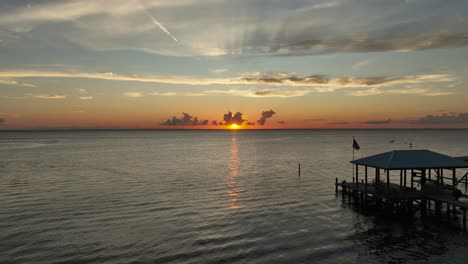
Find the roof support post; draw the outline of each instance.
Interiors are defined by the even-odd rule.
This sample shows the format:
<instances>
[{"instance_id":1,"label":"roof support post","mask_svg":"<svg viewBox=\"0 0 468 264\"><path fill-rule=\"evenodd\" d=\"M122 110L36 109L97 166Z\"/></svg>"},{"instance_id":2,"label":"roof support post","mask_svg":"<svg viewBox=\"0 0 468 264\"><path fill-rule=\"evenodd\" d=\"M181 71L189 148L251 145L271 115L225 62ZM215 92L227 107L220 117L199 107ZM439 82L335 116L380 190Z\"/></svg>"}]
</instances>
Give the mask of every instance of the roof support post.
<instances>
[{"instance_id":1,"label":"roof support post","mask_svg":"<svg viewBox=\"0 0 468 264\"><path fill-rule=\"evenodd\" d=\"M367 189L368 181L368 168L369 167L365 166L365 186Z\"/></svg>"},{"instance_id":2,"label":"roof support post","mask_svg":"<svg viewBox=\"0 0 468 264\"><path fill-rule=\"evenodd\" d=\"M358 168L359 168L358 164L356 164L355 174L357 175L355 175L356 181L356 186L358 186L359 181L358 178L358 174L359 176L358 172Z\"/></svg>"},{"instance_id":3,"label":"roof support post","mask_svg":"<svg viewBox=\"0 0 468 264\"><path fill-rule=\"evenodd\" d=\"M411 173L411 188L415 187L414 186L414 181L413 183L414 177L414 171L412 168Z\"/></svg>"},{"instance_id":4,"label":"roof support post","mask_svg":"<svg viewBox=\"0 0 468 264\"><path fill-rule=\"evenodd\" d=\"M407 171L405 168L404 173L404 186L406 189L407 183Z\"/></svg>"},{"instance_id":5,"label":"roof support post","mask_svg":"<svg viewBox=\"0 0 468 264\"><path fill-rule=\"evenodd\" d=\"M388 171L388 168L386 172L387 180L387 188L391 187L390 186L389 169Z\"/></svg>"},{"instance_id":6,"label":"roof support post","mask_svg":"<svg viewBox=\"0 0 468 264\"><path fill-rule=\"evenodd\" d=\"M400 170L400 188L402 188L403 184L403 170Z\"/></svg>"}]
</instances>

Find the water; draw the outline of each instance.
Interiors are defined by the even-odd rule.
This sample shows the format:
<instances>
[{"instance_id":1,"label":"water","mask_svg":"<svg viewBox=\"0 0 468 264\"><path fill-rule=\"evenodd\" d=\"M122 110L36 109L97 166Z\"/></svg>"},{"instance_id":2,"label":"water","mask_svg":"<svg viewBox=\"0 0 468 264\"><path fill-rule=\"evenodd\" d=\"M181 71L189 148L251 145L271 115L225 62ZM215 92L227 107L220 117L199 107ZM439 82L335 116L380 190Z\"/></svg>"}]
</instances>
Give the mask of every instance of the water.
<instances>
[{"instance_id":1,"label":"water","mask_svg":"<svg viewBox=\"0 0 468 264\"><path fill-rule=\"evenodd\" d=\"M411 141L416 149L429 149L455 156L468 156L468 130L368 130L349 131L341 130L305 131L118 131L0 132L0 263L428 263L465 263L468 258L468 235L460 231L460 222L417 218L413 220L395 218L363 211L343 203L334 190L335 177L351 177L352 135L356 137L362 149L356 153L356 158L394 149L407 149ZM297 174L297 162L301 162L301 178ZM396 140L394 144L387 143L391 138Z\"/></svg>"}]
</instances>

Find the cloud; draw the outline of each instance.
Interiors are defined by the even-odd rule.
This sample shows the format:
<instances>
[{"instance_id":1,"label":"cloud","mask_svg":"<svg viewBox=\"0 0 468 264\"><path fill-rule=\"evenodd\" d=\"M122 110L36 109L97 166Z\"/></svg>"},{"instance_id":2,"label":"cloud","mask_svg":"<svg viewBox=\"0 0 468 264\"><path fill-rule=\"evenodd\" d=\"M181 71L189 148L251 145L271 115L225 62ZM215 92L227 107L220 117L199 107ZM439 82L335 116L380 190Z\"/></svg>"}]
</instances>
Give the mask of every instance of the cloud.
<instances>
[{"instance_id":1,"label":"cloud","mask_svg":"<svg viewBox=\"0 0 468 264\"><path fill-rule=\"evenodd\" d=\"M4 79L0 79L0 85L9 85L16 86L29 87L33 88L36 87L35 85L26 83L21 83L17 81L13 80Z\"/></svg>"},{"instance_id":2,"label":"cloud","mask_svg":"<svg viewBox=\"0 0 468 264\"><path fill-rule=\"evenodd\" d=\"M413 75L397 77L329 77L322 75L316 75L302 76L292 73L249 73L241 77L221 78L198 78L179 76L164 76L130 75L116 74L111 72L107 73L54 72L52 71L0 71L0 78L25 78L29 77L44 78L70 78L97 79L115 81L124 81L154 83L176 84L197 86L204 85L257 85L280 86L305 87L312 87L317 91L323 91L331 92L338 89L351 88L375 88L406 84L405 85L428 83L451 82L456 80L454 76L447 74ZM258 97L287 97L302 96L312 91L310 90L275 90L271 89L253 90L214 90L210 93L230 93L243 96Z\"/></svg>"},{"instance_id":3,"label":"cloud","mask_svg":"<svg viewBox=\"0 0 468 264\"><path fill-rule=\"evenodd\" d=\"M325 39L317 38L305 40L284 45L272 46L268 49L272 53L278 53L284 55L304 55L330 53L343 52L366 52L399 51L412 51L445 48L464 47L468 46L468 33L431 33L429 34L422 34L414 36L405 36L401 37L395 36L390 36L389 39L383 39L364 37L366 38L341 38Z\"/></svg>"},{"instance_id":4,"label":"cloud","mask_svg":"<svg viewBox=\"0 0 468 264\"><path fill-rule=\"evenodd\" d=\"M63 95L59 95L43 94L26 94L29 95L35 98L44 99L64 99L67 97Z\"/></svg>"},{"instance_id":5,"label":"cloud","mask_svg":"<svg viewBox=\"0 0 468 264\"><path fill-rule=\"evenodd\" d=\"M235 114L231 113L233 112L229 112L223 116L224 125L229 125L234 124L241 125L245 122L247 122L248 121L243 118L243 114L239 112L238 112Z\"/></svg>"},{"instance_id":6,"label":"cloud","mask_svg":"<svg viewBox=\"0 0 468 264\"><path fill-rule=\"evenodd\" d=\"M411 123L418 124L468 124L468 113L455 113L445 114L446 113L439 115L428 115L415 120L411 121Z\"/></svg>"},{"instance_id":7,"label":"cloud","mask_svg":"<svg viewBox=\"0 0 468 264\"><path fill-rule=\"evenodd\" d=\"M377 88L371 88L371 89L356 91L349 92L348 95L353 96L366 96L382 94L383 92Z\"/></svg>"},{"instance_id":8,"label":"cloud","mask_svg":"<svg viewBox=\"0 0 468 264\"><path fill-rule=\"evenodd\" d=\"M224 73L229 71L229 69L213 69L215 70L211 70L210 72L218 74L220 73Z\"/></svg>"},{"instance_id":9,"label":"cloud","mask_svg":"<svg viewBox=\"0 0 468 264\"><path fill-rule=\"evenodd\" d=\"M124 96L133 98L142 97L144 96L143 93L139 92L127 92L123 94L125 95Z\"/></svg>"},{"instance_id":10,"label":"cloud","mask_svg":"<svg viewBox=\"0 0 468 264\"><path fill-rule=\"evenodd\" d=\"M218 122L215 120L213 120L211 124L215 126L218 126Z\"/></svg>"},{"instance_id":11,"label":"cloud","mask_svg":"<svg viewBox=\"0 0 468 264\"><path fill-rule=\"evenodd\" d=\"M194 117L187 113L183 112L181 117L179 118L175 117L175 115L172 119L168 119L164 122L160 125L167 126L204 126L209 124L209 120L201 120L199 121L198 117Z\"/></svg>"},{"instance_id":12,"label":"cloud","mask_svg":"<svg viewBox=\"0 0 468 264\"><path fill-rule=\"evenodd\" d=\"M0 116L0 126L4 125L6 123L6 119L5 118L1 118Z\"/></svg>"},{"instance_id":13,"label":"cloud","mask_svg":"<svg viewBox=\"0 0 468 264\"><path fill-rule=\"evenodd\" d=\"M286 98L304 96L312 92L312 89L295 90L273 89L262 89L258 90L246 89L230 89L226 90L208 90L203 92L204 95L230 95L246 97L261 98Z\"/></svg>"},{"instance_id":14,"label":"cloud","mask_svg":"<svg viewBox=\"0 0 468 264\"><path fill-rule=\"evenodd\" d=\"M257 120L257 123L262 126L265 125L267 119L272 117L275 113L273 110L269 110L267 111L263 111L259 120Z\"/></svg>"},{"instance_id":15,"label":"cloud","mask_svg":"<svg viewBox=\"0 0 468 264\"><path fill-rule=\"evenodd\" d=\"M448 4L442 0L424 1L416 1L406 4L402 1L361 1L357 0L335 1L273 1L267 5L246 1L189 0L167 1L144 1L145 8L136 0L111 0L89 1L63 0L59 1L33 1L28 5L19 3L3 5L0 11L0 25L11 30L25 31L45 25L62 29L51 35L54 41L65 38L75 44L96 50L138 50L166 55L204 55L270 53L281 55L296 55L346 52L405 51L468 46L467 29L468 20L465 12L467 5L465 1L458 1ZM156 26L175 40L174 34L183 37L183 44L176 45L163 34L148 34ZM144 12L158 13L157 19L147 19ZM171 26L170 32L162 24Z\"/></svg>"},{"instance_id":16,"label":"cloud","mask_svg":"<svg viewBox=\"0 0 468 264\"><path fill-rule=\"evenodd\" d=\"M92 96L80 96L80 98L79 96L80 100L90 100L95 98Z\"/></svg>"},{"instance_id":17,"label":"cloud","mask_svg":"<svg viewBox=\"0 0 468 264\"><path fill-rule=\"evenodd\" d=\"M349 125L353 123L350 122L346 122L342 121L344 122L333 122L328 124L337 125Z\"/></svg>"},{"instance_id":18,"label":"cloud","mask_svg":"<svg viewBox=\"0 0 468 264\"><path fill-rule=\"evenodd\" d=\"M181 95L174 92L153 92L152 95L159 96L174 96Z\"/></svg>"},{"instance_id":19,"label":"cloud","mask_svg":"<svg viewBox=\"0 0 468 264\"><path fill-rule=\"evenodd\" d=\"M285 124L287 122L283 121L279 121L276 123L281 124Z\"/></svg>"},{"instance_id":20,"label":"cloud","mask_svg":"<svg viewBox=\"0 0 468 264\"><path fill-rule=\"evenodd\" d=\"M388 119L384 120L374 120L362 122L362 124L378 125L387 124L393 123L391 119Z\"/></svg>"}]
</instances>

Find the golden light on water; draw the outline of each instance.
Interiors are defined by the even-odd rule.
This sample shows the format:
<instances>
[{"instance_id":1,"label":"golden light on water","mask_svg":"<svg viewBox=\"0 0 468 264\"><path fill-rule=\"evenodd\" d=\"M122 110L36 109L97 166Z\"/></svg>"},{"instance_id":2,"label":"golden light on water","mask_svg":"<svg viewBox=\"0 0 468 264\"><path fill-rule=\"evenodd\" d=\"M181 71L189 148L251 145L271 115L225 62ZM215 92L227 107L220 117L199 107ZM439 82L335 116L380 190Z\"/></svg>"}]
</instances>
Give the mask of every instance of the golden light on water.
<instances>
[{"instance_id":1,"label":"golden light on water","mask_svg":"<svg viewBox=\"0 0 468 264\"><path fill-rule=\"evenodd\" d=\"M228 205L230 209L240 209L241 207L239 204L239 198L238 196L240 192L242 192L241 184L238 181L239 174L238 173L238 166L240 162L238 155L238 148L237 139L235 135L232 138L230 154L231 154L230 160L228 165L230 172L230 176L227 177L227 183L228 187L227 194L229 198L229 203ZM238 127L236 124L236 129Z\"/></svg>"}]
</instances>

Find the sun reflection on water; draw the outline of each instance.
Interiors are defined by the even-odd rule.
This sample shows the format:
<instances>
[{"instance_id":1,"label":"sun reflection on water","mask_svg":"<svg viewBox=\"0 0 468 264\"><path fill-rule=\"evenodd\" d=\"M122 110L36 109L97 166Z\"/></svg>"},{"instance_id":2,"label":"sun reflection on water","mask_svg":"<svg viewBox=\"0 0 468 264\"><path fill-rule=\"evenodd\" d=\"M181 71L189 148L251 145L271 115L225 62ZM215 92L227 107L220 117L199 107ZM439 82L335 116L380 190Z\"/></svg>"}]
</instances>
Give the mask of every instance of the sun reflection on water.
<instances>
[{"instance_id":1,"label":"sun reflection on water","mask_svg":"<svg viewBox=\"0 0 468 264\"><path fill-rule=\"evenodd\" d=\"M227 183L228 187L227 194L229 198L229 203L228 205L230 209L238 209L242 207L239 204L239 194L242 190L240 185L238 182L239 173L238 172L238 166L240 162L238 154L238 147L237 138L235 133L233 133L231 141L231 156L230 161L228 165L230 171L230 175L227 179Z\"/></svg>"}]
</instances>

